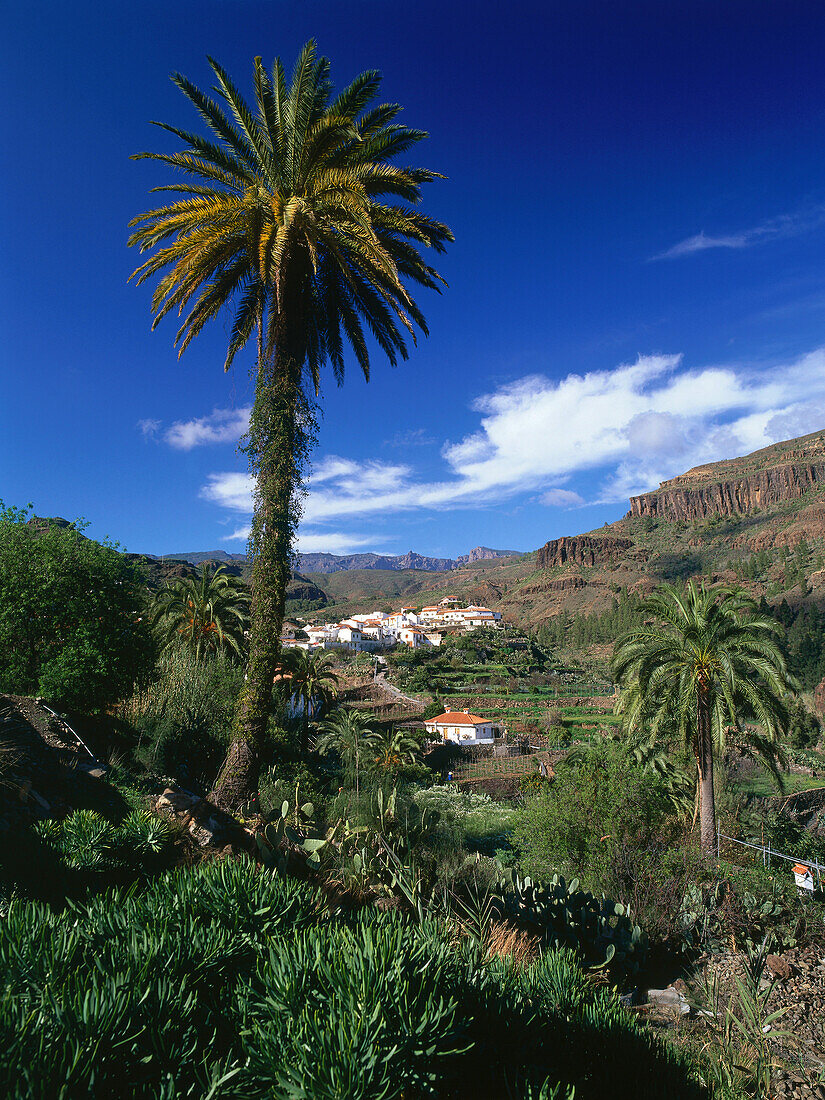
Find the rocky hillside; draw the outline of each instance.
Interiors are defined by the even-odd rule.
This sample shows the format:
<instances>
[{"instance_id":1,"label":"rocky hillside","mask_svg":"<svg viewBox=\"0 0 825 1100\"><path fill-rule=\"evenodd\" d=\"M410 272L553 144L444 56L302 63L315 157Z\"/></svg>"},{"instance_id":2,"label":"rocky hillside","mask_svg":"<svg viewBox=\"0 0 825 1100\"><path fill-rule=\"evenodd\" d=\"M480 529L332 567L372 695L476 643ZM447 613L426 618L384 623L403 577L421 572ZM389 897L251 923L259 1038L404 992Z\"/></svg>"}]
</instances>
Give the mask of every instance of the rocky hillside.
<instances>
[{"instance_id":1,"label":"rocky hillside","mask_svg":"<svg viewBox=\"0 0 825 1100\"><path fill-rule=\"evenodd\" d=\"M814 434L770 446L745 457L697 467L671 480L662 483L657 491L631 498L629 516L661 518L672 521L698 521L714 516L746 515L790 501L799 500L819 491L825 484L825 433Z\"/></svg>"},{"instance_id":2,"label":"rocky hillside","mask_svg":"<svg viewBox=\"0 0 825 1100\"><path fill-rule=\"evenodd\" d=\"M699 575L740 584L776 603L825 605L825 432L780 443L743 457L699 467L663 484L655 491L632 499L626 517L592 532L553 539L532 554L457 564L448 574L374 569L313 576L339 608L363 610L366 603L396 605L400 599L419 604L448 594L488 605L522 626L536 626L560 614L585 613L605 609L622 590L644 594L663 581L676 581Z\"/></svg>"},{"instance_id":3,"label":"rocky hillside","mask_svg":"<svg viewBox=\"0 0 825 1100\"><path fill-rule=\"evenodd\" d=\"M743 457L698 467L662 484L656 491L631 498L629 512L622 520L587 534L551 540L534 555L532 571L504 594L498 608L517 621L534 626L559 613L595 611L607 607L622 588L643 594L662 581L676 581L699 575L739 583L774 602L825 604L825 433L816 433L768 447Z\"/></svg>"}]
</instances>

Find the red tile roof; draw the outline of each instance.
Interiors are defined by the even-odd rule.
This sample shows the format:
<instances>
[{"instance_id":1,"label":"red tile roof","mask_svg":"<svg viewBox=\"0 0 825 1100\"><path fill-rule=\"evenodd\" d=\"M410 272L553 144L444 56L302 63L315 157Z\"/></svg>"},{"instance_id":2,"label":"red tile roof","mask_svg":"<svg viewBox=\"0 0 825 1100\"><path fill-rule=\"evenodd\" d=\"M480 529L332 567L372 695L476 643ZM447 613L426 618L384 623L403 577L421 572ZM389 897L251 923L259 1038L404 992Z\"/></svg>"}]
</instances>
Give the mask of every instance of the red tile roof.
<instances>
[{"instance_id":1,"label":"red tile roof","mask_svg":"<svg viewBox=\"0 0 825 1100\"><path fill-rule=\"evenodd\" d=\"M432 723L435 724L452 725L487 724L489 720L476 715L460 712L449 711L430 719L426 720L426 724Z\"/></svg>"}]
</instances>

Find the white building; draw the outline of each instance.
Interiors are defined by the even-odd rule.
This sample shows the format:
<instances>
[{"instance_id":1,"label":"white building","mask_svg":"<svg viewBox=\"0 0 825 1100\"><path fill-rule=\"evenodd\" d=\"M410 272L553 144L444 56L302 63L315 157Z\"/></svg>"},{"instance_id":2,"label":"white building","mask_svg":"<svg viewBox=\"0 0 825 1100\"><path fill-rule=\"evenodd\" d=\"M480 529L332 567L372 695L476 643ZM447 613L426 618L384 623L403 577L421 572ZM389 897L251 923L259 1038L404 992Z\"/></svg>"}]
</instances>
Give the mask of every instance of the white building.
<instances>
[{"instance_id":1,"label":"white building","mask_svg":"<svg viewBox=\"0 0 825 1100\"><path fill-rule=\"evenodd\" d=\"M494 745L494 727L491 721L466 711L459 712L449 711L424 722L427 731L442 740L465 745Z\"/></svg>"}]
</instances>

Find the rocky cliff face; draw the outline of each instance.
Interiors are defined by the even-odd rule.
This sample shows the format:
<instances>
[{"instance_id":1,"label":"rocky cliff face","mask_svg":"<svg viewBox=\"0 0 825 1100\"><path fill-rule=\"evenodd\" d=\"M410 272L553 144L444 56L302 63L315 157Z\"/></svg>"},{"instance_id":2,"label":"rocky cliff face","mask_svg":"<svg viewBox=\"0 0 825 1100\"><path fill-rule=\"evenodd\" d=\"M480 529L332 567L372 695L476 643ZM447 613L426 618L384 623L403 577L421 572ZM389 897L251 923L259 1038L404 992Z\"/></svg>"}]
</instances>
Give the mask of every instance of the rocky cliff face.
<instances>
[{"instance_id":1,"label":"rocky cliff face","mask_svg":"<svg viewBox=\"0 0 825 1100\"><path fill-rule=\"evenodd\" d=\"M789 463L758 471L748 475L730 480L707 482L690 474L665 482L654 492L630 498L631 509L629 516L646 516L674 521L689 521L705 519L715 515L723 516L750 513L785 501L802 497L814 490L825 488L825 460Z\"/></svg>"},{"instance_id":2,"label":"rocky cliff face","mask_svg":"<svg viewBox=\"0 0 825 1100\"><path fill-rule=\"evenodd\" d=\"M634 545L633 539L614 537L597 537L585 535L570 537L564 537L550 541L537 551L537 564L539 568L547 569L565 565L575 565L588 567L616 560L626 554Z\"/></svg>"},{"instance_id":3,"label":"rocky cliff face","mask_svg":"<svg viewBox=\"0 0 825 1100\"><path fill-rule=\"evenodd\" d=\"M485 560L491 560L506 557L517 556L518 552L497 550L483 546L479 546L474 548L467 554L459 556L455 561L456 566L466 565Z\"/></svg>"}]
</instances>

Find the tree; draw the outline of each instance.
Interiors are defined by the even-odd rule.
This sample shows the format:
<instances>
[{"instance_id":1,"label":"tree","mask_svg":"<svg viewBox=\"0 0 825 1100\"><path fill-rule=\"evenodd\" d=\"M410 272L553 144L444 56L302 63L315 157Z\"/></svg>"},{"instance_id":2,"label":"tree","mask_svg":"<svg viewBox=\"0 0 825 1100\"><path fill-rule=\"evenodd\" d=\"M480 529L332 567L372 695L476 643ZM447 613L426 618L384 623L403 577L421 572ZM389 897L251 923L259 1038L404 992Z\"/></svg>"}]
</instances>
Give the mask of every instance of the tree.
<instances>
[{"instance_id":1,"label":"tree","mask_svg":"<svg viewBox=\"0 0 825 1100\"><path fill-rule=\"evenodd\" d=\"M782 629L774 618L761 613L755 602L739 590L699 588L692 580L684 590L664 584L645 601L645 613L658 622L633 630L617 641L611 664L613 675L621 690L619 705L626 731L651 743L672 733L691 749L696 761L699 785L701 846L708 852L716 846L716 825L713 781L714 747L723 751L729 732L740 733L748 750L759 754L778 777L777 763L782 761L780 737L788 732L787 693L797 690L778 640Z\"/></svg>"},{"instance_id":2,"label":"tree","mask_svg":"<svg viewBox=\"0 0 825 1100\"><path fill-rule=\"evenodd\" d=\"M421 750L417 741L397 730L393 731L388 730L374 736L370 742L374 763L380 770L388 772L397 772L406 764L417 764L421 757Z\"/></svg>"},{"instance_id":3,"label":"tree","mask_svg":"<svg viewBox=\"0 0 825 1100\"><path fill-rule=\"evenodd\" d=\"M225 370L256 333L255 395L245 447L254 481L250 550L253 588L248 669L226 762L212 793L213 800L229 809L240 803L257 784L261 745L269 714L290 565L309 453L315 438L315 405L322 367L329 362L339 385L343 380L347 344L367 379L371 358L364 327L393 365L408 354L406 334L427 333L425 320L407 288L409 282L437 290L442 278L422 257L419 245L443 251L451 231L408 205L420 202L422 185L440 177L435 172L392 163L427 135L395 122L399 104L373 105L381 83L378 72L364 72L333 99L329 60L317 57L313 41L301 51L289 86L279 58L269 74L258 57L253 64L254 109L246 103L225 71L211 59L219 101L212 99L179 73L172 77L211 132L208 137L159 123L184 143L179 152L137 154L182 171L189 178L155 189L177 193L178 200L134 219L130 243L155 252L134 274L140 282L160 275L153 296L154 328L171 309L187 310L177 334L180 352L227 306L234 309Z\"/></svg>"},{"instance_id":4,"label":"tree","mask_svg":"<svg viewBox=\"0 0 825 1100\"><path fill-rule=\"evenodd\" d=\"M294 646L283 653L281 664L281 668L288 678L290 697L302 702L303 718L301 753L306 755L308 744L308 723L314 704L327 705L334 696L338 681L338 677L330 667L333 657L332 652L321 650L311 652Z\"/></svg>"},{"instance_id":5,"label":"tree","mask_svg":"<svg viewBox=\"0 0 825 1100\"><path fill-rule=\"evenodd\" d=\"M97 710L129 694L135 679L150 669L156 651L148 626L141 614L144 578L112 545L85 538L79 524L30 516L28 510L8 508L0 501L0 690L22 694L41 694L54 704L84 710Z\"/></svg>"},{"instance_id":6,"label":"tree","mask_svg":"<svg viewBox=\"0 0 825 1100\"><path fill-rule=\"evenodd\" d=\"M375 732L363 715L356 711L339 708L328 719L319 725L322 735L317 745L317 750L323 754L333 751L339 755L344 766L354 771L356 796L360 795L360 773L363 757L365 752L369 755Z\"/></svg>"},{"instance_id":7,"label":"tree","mask_svg":"<svg viewBox=\"0 0 825 1100\"><path fill-rule=\"evenodd\" d=\"M150 608L150 621L165 650L182 645L191 648L198 659L221 650L230 650L237 655L241 655L244 644L244 634L248 621L249 596L246 587L220 565L213 569L204 562L197 576L174 581L156 593Z\"/></svg>"}]
</instances>

